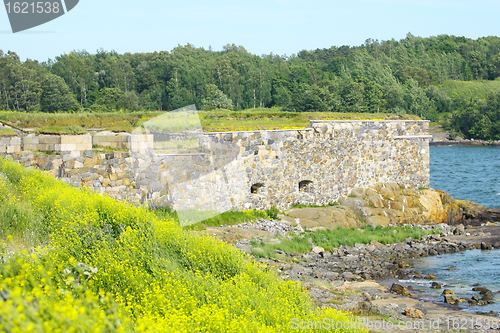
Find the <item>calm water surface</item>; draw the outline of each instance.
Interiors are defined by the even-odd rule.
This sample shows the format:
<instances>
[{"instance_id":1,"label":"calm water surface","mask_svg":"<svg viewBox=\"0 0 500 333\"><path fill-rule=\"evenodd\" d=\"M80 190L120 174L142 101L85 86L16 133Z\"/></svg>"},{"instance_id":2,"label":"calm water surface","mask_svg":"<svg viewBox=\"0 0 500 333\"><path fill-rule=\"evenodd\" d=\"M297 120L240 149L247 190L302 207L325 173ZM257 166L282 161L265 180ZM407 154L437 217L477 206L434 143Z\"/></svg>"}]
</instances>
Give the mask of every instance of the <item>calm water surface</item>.
<instances>
[{"instance_id":1,"label":"calm water surface","mask_svg":"<svg viewBox=\"0 0 500 333\"><path fill-rule=\"evenodd\" d=\"M431 187L448 192L453 198L465 200L470 200L490 208L500 208L500 147L474 147L447 146L443 147L430 147L430 165Z\"/></svg>"},{"instance_id":2,"label":"calm water surface","mask_svg":"<svg viewBox=\"0 0 500 333\"><path fill-rule=\"evenodd\" d=\"M402 283L407 286L411 285L420 290L417 294L422 294L422 298L433 301L442 302L443 298L441 294L444 289L450 289L454 291L459 298L464 297L480 296L479 292L473 292L472 289L476 283L483 287L486 287L495 293L500 290L500 250L485 251L477 250L464 251L465 252L428 257L417 260L414 264L415 269L422 271L425 275L429 273L433 274L437 278L436 282L442 283L447 286L440 289L429 289L433 281L425 280L401 280ZM468 306L466 302L459 306L464 310L470 312L488 312L492 310L500 313L500 294L495 294L495 299L496 303L485 306ZM452 267L457 270L446 270Z\"/></svg>"},{"instance_id":3,"label":"calm water surface","mask_svg":"<svg viewBox=\"0 0 500 333\"><path fill-rule=\"evenodd\" d=\"M445 147L430 147L430 155L431 187L448 192L453 198L473 201L489 208L500 208L500 147L469 147L447 146ZM447 286L437 290L430 289L432 281L426 280L400 280L405 286L412 286L422 291L414 293L420 294L421 298L437 302L443 302L441 294L444 288L453 290L459 297L471 297L480 293L472 291L473 286L478 284L495 292L500 291L500 250L487 251L473 250L459 253L449 254L418 259L414 263L416 269L423 272L424 276L431 272L437 279L437 281ZM466 302L459 306L465 311L474 312L486 312L492 311L500 312L500 294L496 294L496 303L485 306L468 306ZM446 270L452 266L457 270Z\"/></svg>"}]
</instances>

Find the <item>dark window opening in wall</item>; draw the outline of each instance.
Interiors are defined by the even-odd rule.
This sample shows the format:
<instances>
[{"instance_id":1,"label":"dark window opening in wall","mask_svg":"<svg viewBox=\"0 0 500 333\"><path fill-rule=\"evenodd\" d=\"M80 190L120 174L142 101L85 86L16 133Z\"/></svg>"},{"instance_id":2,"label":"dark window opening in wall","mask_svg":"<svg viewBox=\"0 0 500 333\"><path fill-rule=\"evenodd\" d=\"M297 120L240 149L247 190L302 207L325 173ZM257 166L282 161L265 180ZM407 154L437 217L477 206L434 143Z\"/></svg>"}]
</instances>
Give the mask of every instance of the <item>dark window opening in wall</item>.
<instances>
[{"instance_id":1,"label":"dark window opening in wall","mask_svg":"<svg viewBox=\"0 0 500 333\"><path fill-rule=\"evenodd\" d=\"M253 184L251 187L251 193L253 194L257 194L263 189L264 185L263 183L256 183L258 184Z\"/></svg>"},{"instance_id":2,"label":"dark window opening in wall","mask_svg":"<svg viewBox=\"0 0 500 333\"><path fill-rule=\"evenodd\" d=\"M303 135L302 134L298 134L297 137L297 139L302 140L303 139Z\"/></svg>"},{"instance_id":3,"label":"dark window opening in wall","mask_svg":"<svg viewBox=\"0 0 500 333\"><path fill-rule=\"evenodd\" d=\"M312 188L313 182L308 180L303 181L299 182L299 191L304 192L311 192Z\"/></svg>"}]
</instances>

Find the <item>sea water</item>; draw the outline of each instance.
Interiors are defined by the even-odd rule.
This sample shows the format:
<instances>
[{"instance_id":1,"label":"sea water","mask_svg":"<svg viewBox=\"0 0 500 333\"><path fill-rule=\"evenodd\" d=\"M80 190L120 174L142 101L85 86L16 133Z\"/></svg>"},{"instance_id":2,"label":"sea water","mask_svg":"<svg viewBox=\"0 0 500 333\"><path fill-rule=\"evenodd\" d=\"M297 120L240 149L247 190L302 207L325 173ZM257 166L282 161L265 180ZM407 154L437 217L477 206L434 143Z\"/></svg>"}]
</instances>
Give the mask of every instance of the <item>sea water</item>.
<instances>
[{"instance_id":1,"label":"sea water","mask_svg":"<svg viewBox=\"0 0 500 333\"><path fill-rule=\"evenodd\" d=\"M441 295L444 289L451 289L459 298L466 297L471 298L474 296L482 297L479 292L471 291L476 286L486 287L494 293L495 297L495 303L484 306L469 306L467 302L463 303L458 306L465 311L477 313L482 312L486 313L492 310L500 313L500 294L496 293L500 288L500 280L499 276L500 268L500 250L483 251L478 249L457 253L427 257L419 259L414 262L414 270L422 272L424 277L428 274L432 274L436 277L435 281L422 279L400 280L400 282L406 286L412 286L418 290L412 292L418 295L423 299L436 302L443 302L444 298ZM437 282L443 284L442 289L431 289L432 282Z\"/></svg>"},{"instance_id":2,"label":"sea water","mask_svg":"<svg viewBox=\"0 0 500 333\"><path fill-rule=\"evenodd\" d=\"M479 146L446 146L436 147L432 146L430 149L430 184L432 188L448 192L453 198L473 201L488 208L500 208L500 147Z\"/></svg>"},{"instance_id":3,"label":"sea water","mask_svg":"<svg viewBox=\"0 0 500 333\"><path fill-rule=\"evenodd\" d=\"M444 301L441 294L444 289L452 289L459 298L464 297L480 296L479 292L472 291L473 287L478 285L490 289L495 295L495 303L484 306L469 306L467 302L463 303L458 306L465 311L477 313L486 313L490 311L500 312L500 294L495 293L500 289L500 250L485 251L477 250L471 250L458 253L422 258L414 261L414 269L422 272L423 277L430 273L436 277L436 282L444 284L442 289L431 289L432 280L401 280L400 282L407 286L412 286L418 291L412 291L423 299L440 303ZM430 147L430 165L431 187L448 192L453 198L473 201L489 208L500 208L500 147L481 146L477 147L459 146L443 146L441 147Z\"/></svg>"}]
</instances>

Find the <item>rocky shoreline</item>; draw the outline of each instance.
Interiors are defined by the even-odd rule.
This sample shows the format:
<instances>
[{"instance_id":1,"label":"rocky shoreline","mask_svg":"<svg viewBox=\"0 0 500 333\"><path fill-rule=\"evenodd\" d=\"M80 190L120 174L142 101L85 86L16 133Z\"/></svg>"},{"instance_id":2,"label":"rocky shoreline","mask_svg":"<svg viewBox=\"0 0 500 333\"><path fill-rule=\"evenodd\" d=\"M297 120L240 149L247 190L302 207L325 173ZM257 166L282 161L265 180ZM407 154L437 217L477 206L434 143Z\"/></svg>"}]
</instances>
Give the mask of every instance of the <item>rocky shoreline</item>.
<instances>
[{"instance_id":1,"label":"rocky shoreline","mask_svg":"<svg viewBox=\"0 0 500 333\"><path fill-rule=\"evenodd\" d=\"M477 140L472 139L470 140L455 140L451 139L453 140L448 140L430 141L429 144L431 146L483 146L487 146L500 147L500 141L495 141L489 142L491 141Z\"/></svg>"},{"instance_id":2,"label":"rocky shoreline","mask_svg":"<svg viewBox=\"0 0 500 333\"><path fill-rule=\"evenodd\" d=\"M462 311L451 302L445 303L446 297L441 297L434 302L424 301L403 285L400 290L396 287L389 288L376 282L385 279L399 279L420 278L432 280L432 276L418 276L422 273L411 268L413 259L422 257L452 253L475 249L487 250L500 248L500 225L490 222L481 226L475 226L474 223L451 226L446 224L417 226L425 230L439 229L439 234L428 235L419 240L409 238L400 243L384 245L374 241L369 244L357 244L353 246L340 246L329 252L317 247L305 254L279 252L284 259L259 259L260 264L266 265L275 271L284 280L300 281L309 292L318 307L329 307L343 311L348 311L361 317L374 325L378 321L382 326L379 332L410 332L435 331L435 329L418 327L425 319L429 325L434 321L440 321L439 332L455 332L457 321L473 321L476 326L464 327L464 332L493 332L497 329L481 329L478 325L485 327L487 323L498 319L498 313L475 314ZM260 220L255 223L247 223L229 228L255 230L283 235L289 232L300 233L300 229L281 221L271 220ZM249 239L239 239L233 245L250 254L251 248ZM396 322L405 323L406 327L399 325L388 327L384 324ZM418 326L416 329L408 328L409 321ZM273 241L268 238L260 238L266 241Z\"/></svg>"},{"instance_id":3,"label":"rocky shoreline","mask_svg":"<svg viewBox=\"0 0 500 333\"><path fill-rule=\"evenodd\" d=\"M474 227L452 226L442 224L431 226L417 226L427 230L437 228L443 230L441 234L425 236L420 240L409 238L400 243L384 245L375 241L370 244L357 244L353 247L347 246L341 246L328 253L321 248L315 248L310 252L305 254L287 253L289 257L298 259L293 263L277 260L272 265L280 270L283 279L299 281L305 277L319 278L326 281L362 281L376 279L376 280L392 278L401 279L410 278L412 271L405 269L410 267L409 263L411 259L428 256L459 252L479 248L487 249L500 248L500 239L491 233L500 234L500 227L491 225L491 229ZM236 247L246 249L244 244L236 243Z\"/></svg>"},{"instance_id":4,"label":"rocky shoreline","mask_svg":"<svg viewBox=\"0 0 500 333\"><path fill-rule=\"evenodd\" d=\"M458 136L452 136L450 133L442 131L441 127L439 126L431 130L432 137L429 144L432 146L448 146L452 145L463 146L500 146L500 140L496 141L487 141L476 139L464 139Z\"/></svg>"},{"instance_id":5,"label":"rocky shoreline","mask_svg":"<svg viewBox=\"0 0 500 333\"><path fill-rule=\"evenodd\" d=\"M275 271L284 280L300 281L317 305L350 312L365 319L382 323L409 322L421 324L423 320L440 321L446 319L438 329L409 329L400 325L390 328L372 329L378 332L420 332L425 331L454 332L456 327L452 325L457 319L485 322L499 319L497 313L473 313L461 311L451 294L445 294L431 302L421 297L418 291L404 286L395 289L381 283L391 281L396 282L413 278L432 280L433 276L423 276L412 267L413 260L423 257L460 252L479 248L485 250L500 249L500 226L497 222L500 216L500 210L490 210L473 202L454 199L446 192L429 189L408 189L392 183L386 183L367 188L354 188L347 197L340 198L333 206L293 208L279 215L282 220L263 220L231 226L209 227L204 232L232 244L246 253L256 253L261 244L280 244L281 240L296 235L307 238L307 233L340 227L347 228L357 228L361 233L364 225L388 227L395 226L407 226L435 232L420 239L409 238L399 243L384 245L375 241L368 244L356 244L352 246L340 246L329 251L314 245L310 237L309 242L311 250L307 253L295 253L276 250L272 259L258 259L259 263ZM485 300L481 298L457 300L463 305L481 301L486 304L494 300ZM465 332L483 332L477 326L463 327ZM446 295L450 301L445 304Z\"/></svg>"}]
</instances>

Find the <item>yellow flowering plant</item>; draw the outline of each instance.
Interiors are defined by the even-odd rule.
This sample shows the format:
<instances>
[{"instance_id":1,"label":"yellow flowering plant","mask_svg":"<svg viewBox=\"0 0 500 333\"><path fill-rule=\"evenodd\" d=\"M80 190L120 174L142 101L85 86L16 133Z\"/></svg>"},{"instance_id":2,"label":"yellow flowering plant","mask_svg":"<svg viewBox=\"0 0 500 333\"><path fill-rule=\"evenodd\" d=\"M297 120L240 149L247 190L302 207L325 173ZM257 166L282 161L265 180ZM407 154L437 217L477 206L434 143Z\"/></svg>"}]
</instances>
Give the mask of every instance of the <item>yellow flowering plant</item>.
<instances>
[{"instance_id":1,"label":"yellow flowering plant","mask_svg":"<svg viewBox=\"0 0 500 333\"><path fill-rule=\"evenodd\" d=\"M298 283L281 280L271 271L258 267L252 259L230 245L207 236L202 236L183 229L175 222L159 218L147 209L120 202L85 189L77 189L38 171L25 169L13 162L0 159L0 212L15 209L23 218L21 226L13 227L17 218L11 214L2 223L5 246L0 247L2 260L0 267L0 330L11 332L285 332L292 332L292 320L350 322L353 316L330 309L316 309L308 295ZM362 329L348 328L341 332L363 331ZM39 238L31 239L26 235L39 234ZM6 237L9 232L16 233L10 240Z\"/></svg>"}]
</instances>

